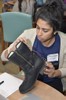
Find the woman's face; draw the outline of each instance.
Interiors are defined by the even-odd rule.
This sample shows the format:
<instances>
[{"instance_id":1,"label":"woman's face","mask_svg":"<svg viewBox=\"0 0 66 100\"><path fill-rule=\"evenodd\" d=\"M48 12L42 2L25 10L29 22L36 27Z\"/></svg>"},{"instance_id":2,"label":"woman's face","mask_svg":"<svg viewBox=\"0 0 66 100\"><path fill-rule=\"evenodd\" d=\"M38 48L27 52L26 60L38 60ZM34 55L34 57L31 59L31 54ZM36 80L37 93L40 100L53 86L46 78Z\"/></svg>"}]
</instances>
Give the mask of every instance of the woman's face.
<instances>
[{"instance_id":1,"label":"woman's face","mask_svg":"<svg viewBox=\"0 0 66 100\"><path fill-rule=\"evenodd\" d=\"M48 22L41 19L38 19L36 25L36 31L38 39L42 42L42 43L47 42L52 39L54 35L53 34L53 27L51 27L51 24L50 26Z\"/></svg>"}]
</instances>

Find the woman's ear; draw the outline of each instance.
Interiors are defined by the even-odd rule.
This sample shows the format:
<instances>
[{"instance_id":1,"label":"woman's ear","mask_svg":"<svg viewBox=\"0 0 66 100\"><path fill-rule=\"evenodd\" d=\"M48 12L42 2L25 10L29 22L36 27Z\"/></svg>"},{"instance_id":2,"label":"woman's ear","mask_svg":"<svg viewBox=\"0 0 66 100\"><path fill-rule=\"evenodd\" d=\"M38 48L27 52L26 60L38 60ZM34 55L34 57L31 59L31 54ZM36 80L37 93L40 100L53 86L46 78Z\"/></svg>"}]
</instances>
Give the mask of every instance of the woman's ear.
<instances>
[{"instance_id":1,"label":"woman's ear","mask_svg":"<svg viewBox=\"0 0 66 100\"><path fill-rule=\"evenodd\" d=\"M57 31L55 31L54 34L55 36L57 33Z\"/></svg>"}]
</instances>

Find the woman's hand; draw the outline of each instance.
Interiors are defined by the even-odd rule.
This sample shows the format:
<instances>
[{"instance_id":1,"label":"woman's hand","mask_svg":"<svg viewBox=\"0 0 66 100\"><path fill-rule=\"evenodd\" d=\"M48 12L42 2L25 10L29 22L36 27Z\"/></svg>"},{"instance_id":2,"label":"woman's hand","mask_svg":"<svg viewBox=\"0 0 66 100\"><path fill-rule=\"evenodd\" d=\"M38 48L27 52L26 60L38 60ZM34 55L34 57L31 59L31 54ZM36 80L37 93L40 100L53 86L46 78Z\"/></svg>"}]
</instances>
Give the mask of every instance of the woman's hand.
<instances>
[{"instance_id":1,"label":"woman's hand","mask_svg":"<svg viewBox=\"0 0 66 100\"><path fill-rule=\"evenodd\" d=\"M24 42L27 46L28 39L27 39L23 37L19 36L9 47L2 52L1 57L2 61L8 61L7 56L8 58L8 54L12 51L15 51L16 49L16 45L20 42Z\"/></svg>"},{"instance_id":2,"label":"woman's hand","mask_svg":"<svg viewBox=\"0 0 66 100\"><path fill-rule=\"evenodd\" d=\"M60 70L57 69L56 71L52 63L46 62L46 67L44 69L44 74L49 75L47 76L52 78L55 77L60 77L61 75L61 74Z\"/></svg>"},{"instance_id":3,"label":"woman's hand","mask_svg":"<svg viewBox=\"0 0 66 100\"><path fill-rule=\"evenodd\" d=\"M20 42L25 42L23 43L27 44L27 39L25 38L19 37L16 39L17 40L13 42L8 48L8 55L11 51L15 51L16 49L16 45Z\"/></svg>"},{"instance_id":4,"label":"woman's hand","mask_svg":"<svg viewBox=\"0 0 66 100\"><path fill-rule=\"evenodd\" d=\"M52 63L46 62L46 67L44 69L44 74L48 75L48 77L53 77L55 70L55 69Z\"/></svg>"}]
</instances>

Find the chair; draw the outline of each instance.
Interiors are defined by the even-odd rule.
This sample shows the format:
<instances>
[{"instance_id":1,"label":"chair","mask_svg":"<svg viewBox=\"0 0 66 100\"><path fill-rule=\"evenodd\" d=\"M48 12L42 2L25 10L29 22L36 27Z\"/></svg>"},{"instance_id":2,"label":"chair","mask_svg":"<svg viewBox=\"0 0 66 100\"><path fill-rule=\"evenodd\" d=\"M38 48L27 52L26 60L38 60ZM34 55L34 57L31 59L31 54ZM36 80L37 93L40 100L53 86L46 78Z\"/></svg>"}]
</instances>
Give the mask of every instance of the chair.
<instances>
[{"instance_id":1,"label":"chair","mask_svg":"<svg viewBox=\"0 0 66 100\"><path fill-rule=\"evenodd\" d=\"M32 16L31 15L19 12L6 12L1 14L0 15L1 15L2 25L3 34L1 35L3 35L2 38L2 52L5 48L6 47L8 46L8 43L12 43L23 31L27 29L32 28Z\"/></svg>"}]
</instances>

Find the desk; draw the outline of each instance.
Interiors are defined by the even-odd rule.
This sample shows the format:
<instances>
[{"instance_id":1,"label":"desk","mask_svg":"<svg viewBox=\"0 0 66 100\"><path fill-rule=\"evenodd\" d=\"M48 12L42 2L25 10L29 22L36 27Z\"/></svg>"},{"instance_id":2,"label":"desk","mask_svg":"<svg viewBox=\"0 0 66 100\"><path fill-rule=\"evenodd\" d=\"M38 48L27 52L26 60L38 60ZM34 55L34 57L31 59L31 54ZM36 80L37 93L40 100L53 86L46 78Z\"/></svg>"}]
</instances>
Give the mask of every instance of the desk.
<instances>
[{"instance_id":1,"label":"desk","mask_svg":"<svg viewBox=\"0 0 66 100\"><path fill-rule=\"evenodd\" d=\"M35 88L30 91L29 93L39 96L40 100L66 100L66 97L59 92L53 88L44 83L37 81L35 85ZM18 91L16 91L16 92L12 94L12 95L7 98L10 100L21 100L25 97L23 96L27 96L27 94L22 94ZM23 97L23 98L22 99L22 97Z\"/></svg>"}]
</instances>

